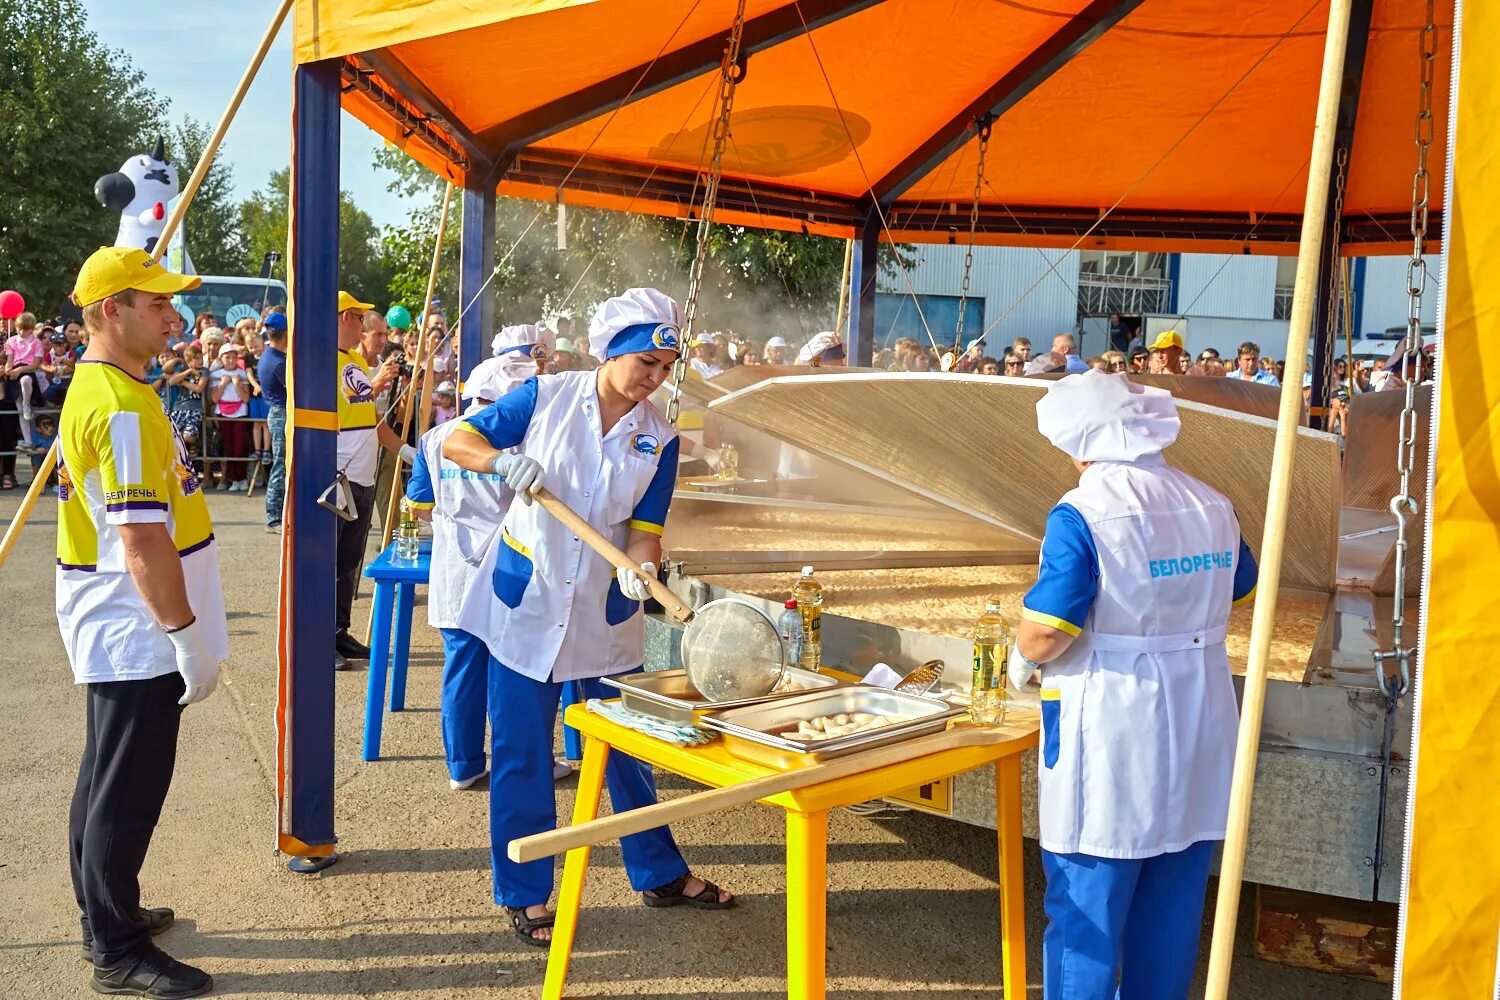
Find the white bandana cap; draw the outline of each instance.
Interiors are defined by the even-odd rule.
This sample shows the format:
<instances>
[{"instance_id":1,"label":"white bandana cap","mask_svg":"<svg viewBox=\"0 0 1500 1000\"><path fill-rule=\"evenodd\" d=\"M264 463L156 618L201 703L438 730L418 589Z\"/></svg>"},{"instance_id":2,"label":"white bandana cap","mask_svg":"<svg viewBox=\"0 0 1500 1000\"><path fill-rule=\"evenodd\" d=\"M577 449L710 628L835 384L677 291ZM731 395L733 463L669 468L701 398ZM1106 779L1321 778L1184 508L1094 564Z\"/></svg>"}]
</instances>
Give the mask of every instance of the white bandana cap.
<instances>
[{"instance_id":1,"label":"white bandana cap","mask_svg":"<svg viewBox=\"0 0 1500 1000\"><path fill-rule=\"evenodd\" d=\"M1091 370L1054 381L1036 405L1039 432L1067 456L1082 462L1131 462L1162 451L1176 440L1181 426L1174 398L1167 390L1130 382L1125 374Z\"/></svg>"}]
</instances>

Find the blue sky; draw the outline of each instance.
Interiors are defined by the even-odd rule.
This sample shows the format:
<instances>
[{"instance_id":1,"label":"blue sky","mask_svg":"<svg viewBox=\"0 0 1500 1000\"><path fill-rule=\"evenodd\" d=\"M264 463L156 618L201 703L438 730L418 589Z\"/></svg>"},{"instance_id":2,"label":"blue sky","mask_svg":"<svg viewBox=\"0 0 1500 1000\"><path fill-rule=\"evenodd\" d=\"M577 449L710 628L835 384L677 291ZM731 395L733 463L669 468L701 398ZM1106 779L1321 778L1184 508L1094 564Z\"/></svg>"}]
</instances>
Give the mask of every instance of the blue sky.
<instances>
[{"instance_id":1,"label":"blue sky","mask_svg":"<svg viewBox=\"0 0 1500 1000\"><path fill-rule=\"evenodd\" d=\"M169 103L173 121L188 113L211 128L217 123L277 5L276 0L158 0L146 5L128 4L117 0L82 0L91 28L105 45L124 51L145 74L147 85ZM237 196L244 197L263 186L270 173L288 165L290 144L291 24L288 19L230 127L221 152L231 167ZM391 175L372 166L372 155L383 141L347 114L343 116L341 184L379 225L404 221L407 213L398 197L385 190Z\"/></svg>"}]
</instances>

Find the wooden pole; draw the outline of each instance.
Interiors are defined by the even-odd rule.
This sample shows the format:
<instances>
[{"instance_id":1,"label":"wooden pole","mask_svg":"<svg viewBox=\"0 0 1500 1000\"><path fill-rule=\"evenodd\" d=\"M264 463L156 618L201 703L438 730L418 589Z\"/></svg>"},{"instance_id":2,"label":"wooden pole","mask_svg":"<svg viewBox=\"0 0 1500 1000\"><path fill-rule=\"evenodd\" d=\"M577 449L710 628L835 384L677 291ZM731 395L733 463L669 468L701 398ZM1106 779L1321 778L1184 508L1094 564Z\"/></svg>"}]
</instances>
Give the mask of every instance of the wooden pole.
<instances>
[{"instance_id":1,"label":"wooden pole","mask_svg":"<svg viewBox=\"0 0 1500 1000\"><path fill-rule=\"evenodd\" d=\"M846 241L845 252L840 284L840 292L834 329L841 339L847 342L848 338L844 329L848 314L848 309L854 242L852 238Z\"/></svg>"},{"instance_id":2,"label":"wooden pole","mask_svg":"<svg viewBox=\"0 0 1500 1000\"><path fill-rule=\"evenodd\" d=\"M181 222L214 160L219 147L249 88L252 83L293 5L294 0L283 0L232 96L226 109L177 201L176 206L166 221L151 255L153 260L159 261L165 253L171 239Z\"/></svg>"},{"instance_id":3,"label":"wooden pole","mask_svg":"<svg viewBox=\"0 0 1500 1000\"><path fill-rule=\"evenodd\" d=\"M402 399L400 427L403 440L411 424L418 383L423 383L425 396L430 402L431 394L430 385L431 355L435 352L436 344L428 343L426 318L430 312L436 288L441 254L446 232L453 185L450 180L445 191L417 339L417 350L415 359L422 370L420 376L415 368ZM401 495L401 469L399 459L395 466L382 531L381 550L387 546L394 534ZM426 427L419 427L418 440L421 432Z\"/></svg>"},{"instance_id":4,"label":"wooden pole","mask_svg":"<svg viewBox=\"0 0 1500 1000\"><path fill-rule=\"evenodd\" d=\"M1333 166L1336 118L1350 18L1351 0L1331 0L1302 224L1296 276L1262 543L1224 850L1221 865L1205 1000L1227 1000L1265 698L1268 660L1274 627L1297 433L1302 409L1301 389L1314 309L1319 262L1322 258L1330 172Z\"/></svg>"},{"instance_id":5,"label":"wooden pole","mask_svg":"<svg viewBox=\"0 0 1500 1000\"><path fill-rule=\"evenodd\" d=\"M172 213L168 218L151 254L152 261L160 261L164 255L170 240L195 196L249 87L258 73L271 46L292 7L294 0L284 0L263 37L225 111L209 140ZM54 441L0 543L0 567L3 567L41 492L41 487L57 464L60 445Z\"/></svg>"}]
</instances>

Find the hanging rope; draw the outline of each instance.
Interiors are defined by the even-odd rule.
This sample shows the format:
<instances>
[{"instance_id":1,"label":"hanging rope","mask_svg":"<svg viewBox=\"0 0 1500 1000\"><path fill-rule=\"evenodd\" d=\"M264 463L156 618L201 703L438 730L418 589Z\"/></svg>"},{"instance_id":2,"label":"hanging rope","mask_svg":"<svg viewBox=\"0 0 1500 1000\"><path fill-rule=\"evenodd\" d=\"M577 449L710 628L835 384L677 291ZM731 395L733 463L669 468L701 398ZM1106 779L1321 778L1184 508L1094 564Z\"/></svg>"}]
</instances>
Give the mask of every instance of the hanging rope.
<instances>
[{"instance_id":1,"label":"hanging rope","mask_svg":"<svg viewBox=\"0 0 1500 1000\"><path fill-rule=\"evenodd\" d=\"M713 126L713 149L706 175L703 201L697 229L697 247L690 267L688 291L684 304L684 325L681 332L678 355L671 378L671 394L666 413L667 420L675 427L679 418L681 405L681 386L688 370L687 350L693 334L717 195L722 174L722 160L729 138L735 88L742 71L740 52L745 20L746 0L739 0L734 21L720 67L719 114Z\"/></svg>"}]
</instances>

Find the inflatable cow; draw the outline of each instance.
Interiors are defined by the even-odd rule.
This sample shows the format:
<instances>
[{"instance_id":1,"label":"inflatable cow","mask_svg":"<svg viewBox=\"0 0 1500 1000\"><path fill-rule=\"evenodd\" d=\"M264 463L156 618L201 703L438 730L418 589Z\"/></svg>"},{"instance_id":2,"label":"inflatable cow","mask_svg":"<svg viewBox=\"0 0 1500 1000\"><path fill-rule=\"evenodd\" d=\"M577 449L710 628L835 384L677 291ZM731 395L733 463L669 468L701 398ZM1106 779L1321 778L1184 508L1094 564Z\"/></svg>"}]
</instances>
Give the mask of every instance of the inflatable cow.
<instances>
[{"instance_id":1,"label":"inflatable cow","mask_svg":"<svg viewBox=\"0 0 1500 1000\"><path fill-rule=\"evenodd\" d=\"M102 176L95 183L94 196L105 208L120 212L121 219L114 245L142 248L150 253L154 250L163 230L171 200L179 194L179 181L176 167L167 161L163 141L159 138L152 153L131 156L117 172ZM196 273L184 248L184 273Z\"/></svg>"}]
</instances>

